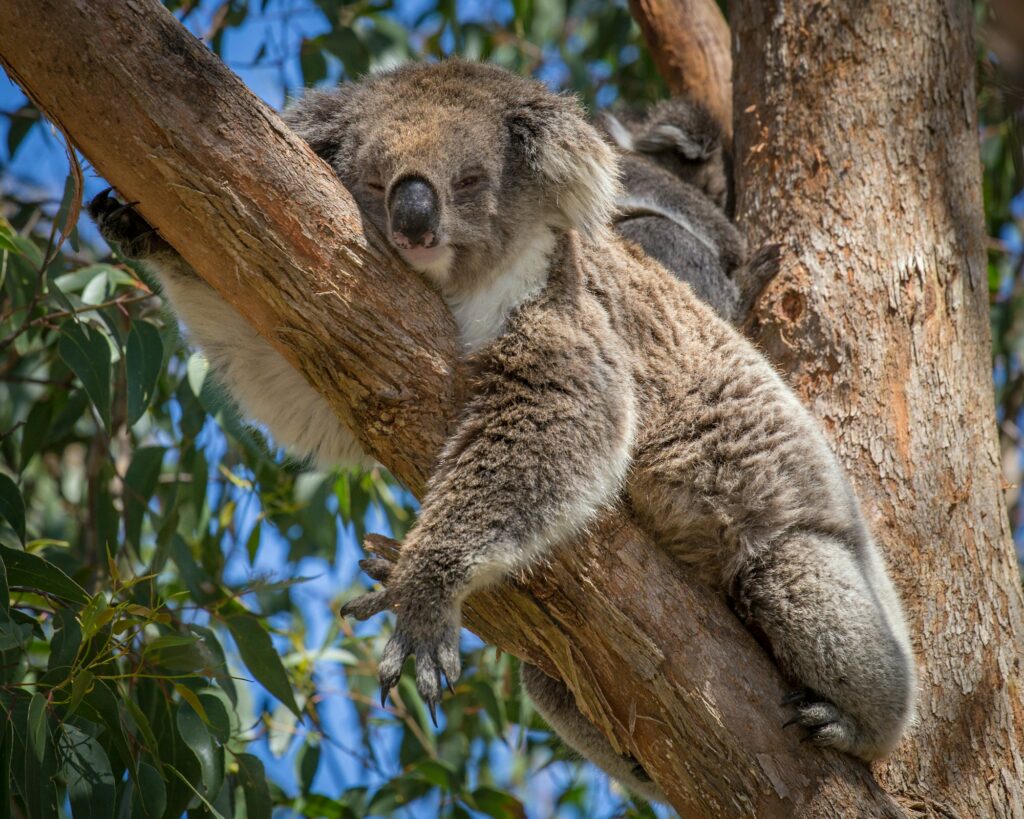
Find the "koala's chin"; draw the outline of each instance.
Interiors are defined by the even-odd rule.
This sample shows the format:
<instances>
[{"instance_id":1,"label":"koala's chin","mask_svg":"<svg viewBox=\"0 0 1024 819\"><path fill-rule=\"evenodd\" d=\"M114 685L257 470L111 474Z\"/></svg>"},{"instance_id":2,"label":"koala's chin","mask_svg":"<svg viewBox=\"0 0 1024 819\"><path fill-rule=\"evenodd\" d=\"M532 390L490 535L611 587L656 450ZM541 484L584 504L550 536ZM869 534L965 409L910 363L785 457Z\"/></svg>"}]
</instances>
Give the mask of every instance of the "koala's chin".
<instances>
[{"instance_id":1,"label":"koala's chin","mask_svg":"<svg viewBox=\"0 0 1024 819\"><path fill-rule=\"evenodd\" d=\"M412 248L406 249L396 248L399 255L406 264L414 270L422 274L439 287L443 287L447 282L455 254L454 250L447 244L443 244L430 248Z\"/></svg>"}]
</instances>

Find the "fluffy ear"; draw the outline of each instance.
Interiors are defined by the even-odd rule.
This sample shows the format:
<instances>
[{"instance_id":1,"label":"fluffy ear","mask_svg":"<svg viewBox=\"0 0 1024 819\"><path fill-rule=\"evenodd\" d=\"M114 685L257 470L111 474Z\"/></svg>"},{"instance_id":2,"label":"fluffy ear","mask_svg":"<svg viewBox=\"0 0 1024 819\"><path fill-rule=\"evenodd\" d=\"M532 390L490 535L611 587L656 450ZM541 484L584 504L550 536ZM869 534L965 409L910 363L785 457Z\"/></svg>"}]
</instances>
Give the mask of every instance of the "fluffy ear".
<instances>
[{"instance_id":1,"label":"fluffy ear","mask_svg":"<svg viewBox=\"0 0 1024 819\"><path fill-rule=\"evenodd\" d=\"M542 179L544 186L550 188L556 210L564 219L564 227L577 229L588 235L594 235L607 225L615 205L615 199L620 190L617 160L613 151L592 126L585 121L578 103L574 98L556 95L540 87L535 95L512 106L505 118L514 149Z\"/></svg>"},{"instance_id":2,"label":"fluffy ear","mask_svg":"<svg viewBox=\"0 0 1024 819\"><path fill-rule=\"evenodd\" d=\"M721 132L711 115L703 108L680 99L662 102L653 108L635 141L635 147L638 151L649 153L672 151L691 161L708 161L721 145Z\"/></svg>"},{"instance_id":3,"label":"fluffy ear","mask_svg":"<svg viewBox=\"0 0 1024 819\"><path fill-rule=\"evenodd\" d=\"M353 90L352 84L345 83L329 91L308 90L300 99L291 101L281 115L285 122L322 158L330 163L340 149L343 136L348 131Z\"/></svg>"}]
</instances>

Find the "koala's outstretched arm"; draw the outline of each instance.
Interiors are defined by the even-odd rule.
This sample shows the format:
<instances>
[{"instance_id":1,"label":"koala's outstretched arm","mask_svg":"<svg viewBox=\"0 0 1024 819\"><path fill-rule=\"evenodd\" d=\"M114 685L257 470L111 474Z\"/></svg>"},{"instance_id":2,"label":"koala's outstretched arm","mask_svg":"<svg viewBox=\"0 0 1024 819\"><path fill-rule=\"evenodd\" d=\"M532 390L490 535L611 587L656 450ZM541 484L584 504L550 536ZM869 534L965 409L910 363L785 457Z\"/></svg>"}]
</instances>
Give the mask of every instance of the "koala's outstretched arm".
<instances>
[{"instance_id":1,"label":"koala's outstretched arm","mask_svg":"<svg viewBox=\"0 0 1024 819\"><path fill-rule=\"evenodd\" d=\"M478 355L474 395L429 484L418 522L408 536L399 563L388 576L376 560L363 567L387 584L386 590L367 594L348 603L342 611L362 619L390 607L398 614L396 629L379 665L383 695L398 681L405 658L415 654L418 688L432 709L440 693L439 671L453 681L459 673L458 640L460 602L476 587L528 566L554 544L588 524L602 507L618 495L628 463L634 425L632 388L601 317L571 316L553 305L533 304L514 317L508 333Z\"/></svg>"}]
</instances>

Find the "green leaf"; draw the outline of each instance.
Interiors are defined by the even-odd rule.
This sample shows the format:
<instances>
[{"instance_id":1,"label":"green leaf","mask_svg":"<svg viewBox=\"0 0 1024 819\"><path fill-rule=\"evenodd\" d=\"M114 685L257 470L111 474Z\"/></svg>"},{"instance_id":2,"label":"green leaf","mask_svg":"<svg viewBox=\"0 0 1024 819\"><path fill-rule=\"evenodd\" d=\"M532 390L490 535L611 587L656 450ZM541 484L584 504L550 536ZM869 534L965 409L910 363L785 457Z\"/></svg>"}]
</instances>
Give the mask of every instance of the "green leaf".
<instances>
[{"instance_id":1,"label":"green leaf","mask_svg":"<svg viewBox=\"0 0 1024 819\"><path fill-rule=\"evenodd\" d=\"M10 477L0 472L0 515L14 530L23 544L25 540L25 506L17 485Z\"/></svg>"},{"instance_id":2,"label":"green leaf","mask_svg":"<svg viewBox=\"0 0 1024 819\"><path fill-rule=\"evenodd\" d=\"M13 228L6 219L0 216L0 253L7 251L17 253L18 249L14 241L16 234ZM0 280L1 285L3 280Z\"/></svg>"},{"instance_id":3,"label":"green leaf","mask_svg":"<svg viewBox=\"0 0 1024 819\"><path fill-rule=\"evenodd\" d=\"M228 742L232 733L234 712L227 694L220 689L211 687L201 690L198 694L199 701L206 714L208 728L213 736L223 744Z\"/></svg>"},{"instance_id":4,"label":"green leaf","mask_svg":"<svg viewBox=\"0 0 1024 819\"><path fill-rule=\"evenodd\" d=\"M235 614L226 618L227 624L238 646L242 660L256 679L274 696L293 712L297 717L301 718L301 713L279 655L274 648L270 635L257 618L247 614Z\"/></svg>"},{"instance_id":5,"label":"green leaf","mask_svg":"<svg viewBox=\"0 0 1024 819\"><path fill-rule=\"evenodd\" d=\"M95 677L92 672L87 669L81 669L74 676L72 680L71 696L67 708L66 714L69 715L76 711L87 693L92 689L95 683Z\"/></svg>"},{"instance_id":6,"label":"green leaf","mask_svg":"<svg viewBox=\"0 0 1024 819\"><path fill-rule=\"evenodd\" d=\"M5 613L9 611L10 605L10 598L6 567L1 557L0 559L0 609Z\"/></svg>"},{"instance_id":7,"label":"green leaf","mask_svg":"<svg viewBox=\"0 0 1024 819\"><path fill-rule=\"evenodd\" d=\"M51 431L50 424L54 407L53 401L48 400L41 403L35 404L29 412L22 433L19 462L22 471L30 460L41 448Z\"/></svg>"},{"instance_id":8,"label":"green leaf","mask_svg":"<svg viewBox=\"0 0 1024 819\"><path fill-rule=\"evenodd\" d=\"M166 805L166 787L160 773L148 763L140 762L138 768L139 786L133 791L131 816L141 819L158 819L163 816Z\"/></svg>"},{"instance_id":9,"label":"green leaf","mask_svg":"<svg viewBox=\"0 0 1024 819\"><path fill-rule=\"evenodd\" d=\"M144 742L143 746L159 764L161 749L148 718L133 698L125 698L124 703L128 709L137 732L142 736Z\"/></svg>"},{"instance_id":10,"label":"green leaf","mask_svg":"<svg viewBox=\"0 0 1024 819\"><path fill-rule=\"evenodd\" d=\"M78 709L81 715L93 722L105 726L111 744L117 752L121 762L128 770L132 778L140 778L142 774L138 773L137 752L130 749L125 731L126 720L122 715L123 702L112 691L108 683L102 680L95 680L93 686L85 695ZM137 746L141 744L136 740Z\"/></svg>"},{"instance_id":11,"label":"green leaf","mask_svg":"<svg viewBox=\"0 0 1024 819\"><path fill-rule=\"evenodd\" d=\"M319 766L320 758L320 747L307 741L300 750L296 762L298 780L302 795L308 796L312 788L312 784Z\"/></svg>"},{"instance_id":12,"label":"green leaf","mask_svg":"<svg viewBox=\"0 0 1024 819\"><path fill-rule=\"evenodd\" d=\"M327 63L320 46L318 40L303 40L300 47L300 63L302 71L304 84L309 87L314 85L326 76L327 68Z\"/></svg>"},{"instance_id":13,"label":"green leaf","mask_svg":"<svg viewBox=\"0 0 1024 819\"><path fill-rule=\"evenodd\" d=\"M271 819L271 800L263 764L258 758L250 754L241 753L236 755L236 759L239 769L239 778L245 798L246 811L244 815L249 819Z\"/></svg>"},{"instance_id":14,"label":"green leaf","mask_svg":"<svg viewBox=\"0 0 1024 819\"><path fill-rule=\"evenodd\" d=\"M216 746L202 719L187 702L182 702L177 709L176 719L178 730L185 743L198 759L202 774L203 795L210 799L216 797L222 784L224 772L223 749Z\"/></svg>"},{"instance_id":15,"label":"green leaf","mask_svg":"<svg viewBox=\"0 0 1024 819\"><path fill-rule=\"evenodd\" d=\"M99 742L91 736L70 723L63 723L59 746L63 772L74 819L113 819L115 802L115 783L108 757Z\"/></svg>"},{"instance_id":16,"label":"green leaf","mask_svg":"<svg viewBox=\"0 0 1024 819\"><path fill-rule=\"evenodd\" d=\"M13 792L12 781L12 764L14 740L12 721L5 714L0 721L0 819L10 819Z\"/></svg>"},{"instance_id":17,"label":"green leaf","mask_svg":"<svg viewBox=\"0 0 1024 819\"><path fill-rule=\"evenodd\" d=\"M87 324L68 321L61 326L61 334L58 344L58 351L61 358L78 377L97 411L108 433L110 426L111 400L111 350L108 342L99 330Z\"/></svg>"},{"instance_id":18,"label":"green leaf","mask_svg":"<svg viewBox=\"0 0 1024 819\"><path fill-rule=\"evenodd\" d=\"M52 596L62 598L71 602L83 604L89 602L89 597L84 590L59 568L38 556L0 545L0 557L3 561L7 570L8 583L12 586L28 588Z\"/></svg>"},{"instance_id":19,"label":"green leaf","mask_svg":"<svg viewBox=\"0 0 1024 819\"><path fill-rule=\"evenodd\" d=\"M221 689L231 703L230 713L234 715L234 707L237 706L238 698L234 681L229 673L224 651L215 633L212 629L192 623L189 628L194 633L201 637L203 651L209 654L210 671L220 687L218 694ZM214 689L206 689L208 693Z\"/></svg>"},{"instance_id":20,"label":"green leaf","mask_svg":"<svg viewBox=\"0 0 1024 819\"><path fill-rule=\"evenodd\" d=\"M138 548L140 540L144 516L151 498L156 489L159 479L161 466L165 451L164 447L141 447L135 451L130 465L125 475L124 511L126 540Z\"/></svg>"},{"instance_id":21,"label":"green leaf","mask_svg":"<svg viewBox=\"0 0 1024 819\"><path fill-rule=\"evenodd\" d=\"M14 649L22 649L30 639L32 629L31 625L19 623L13 620L7 610L0 610L0 652L5 652Z\"/></svg>"},{"instance_id":22,"label":"green leaf","mask_svg":"<svg viewBox=\"0 0 1024 819\"><path fill-rule=\"evenodd\" d=\"M143 415L153 399L162 366L164 351L160 332L154 325L140 320L132 323L126 344L127 422L130 427Z\"/></svg>"},{"instance_id":23,"label":"green leaf","mask_svg":"<svg viewBox=\"0 0 1024 819\"><path fill-rule=\"evenodd\" d=\"M75 612L68 608L60 608L55 612L53 620L54 630L50 645L50 655L48 661L48 672L61 668L70 668L73 664L82 641L82 631Z\"/></svg>"},{"instance_id":24,"label":"green leaf","mask_svg":"<svg viewBox=\"0 0 1024 819\"><path fill-rule=\"evenodd\" d=\"M476 789L472 795L472 801L475 807L487 815L496 819L517 819L526 815L522 804L511 794L488 786L483 786Z\"/></svg>"},{"instance_id":25,"label":"green leaf","mask_svg":"<svg viewBox=\"0 0 1024 819\"><path fill-rule=\"evenodd\" d=\"M37 693L32 696L28 709L26 728L26 752L24 761L25 771L23 786L28 815L35 819L49 819L57 817L57 794L54 779L57 768L55 751L50 730L45 697L41 694Z\"/></svg>"}]
</instances>

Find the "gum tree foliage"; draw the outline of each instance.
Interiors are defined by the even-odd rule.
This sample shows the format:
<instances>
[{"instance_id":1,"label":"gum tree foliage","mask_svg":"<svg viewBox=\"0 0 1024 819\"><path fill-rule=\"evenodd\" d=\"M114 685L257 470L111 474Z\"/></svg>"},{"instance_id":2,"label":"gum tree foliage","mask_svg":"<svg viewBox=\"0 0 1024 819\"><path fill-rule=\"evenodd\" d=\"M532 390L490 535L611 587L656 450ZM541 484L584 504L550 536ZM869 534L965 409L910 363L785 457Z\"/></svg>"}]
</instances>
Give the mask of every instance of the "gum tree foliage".
<instances>
[{"instance_id":1,"label":"gum tree foliage","mask_svg":"<svg viewBox=\"0 0 1024 819\"><path fill-rule=\"evenodd\" d=\"M204 359L186 348L146 274L101 245L79 216L74 175L69 173L62 196L52 198L20 180L34 139L62 142L26 100L4 112L0 269L0 673L0 816L213 816L267 817L279 806L299 816L653 815L564 758L517 690L515 662L467 638L466 672L444 704L442 727L435 731L409 679L381 709L374 660L390 626L382 621L354 631L332 613L366 583L355 566L363 533L370 527L401 537L414 512L412 501L383 471L323 473L291 461L238 418L207 375ZM577 92L591 108L624 101L640 105L665 93L624 4L594 0L382 3L333 0L231 0L167 5L275 105L304 85L329 84L398 59L456 53L493 61ZM1015 462L1024 379L1019 362L1022 305L1020 133L994 57L979 46L986 86L983 113L996 369L1008 463ZM86 194L104 186L85 166Z\"/></svg>"}]
</instances>

